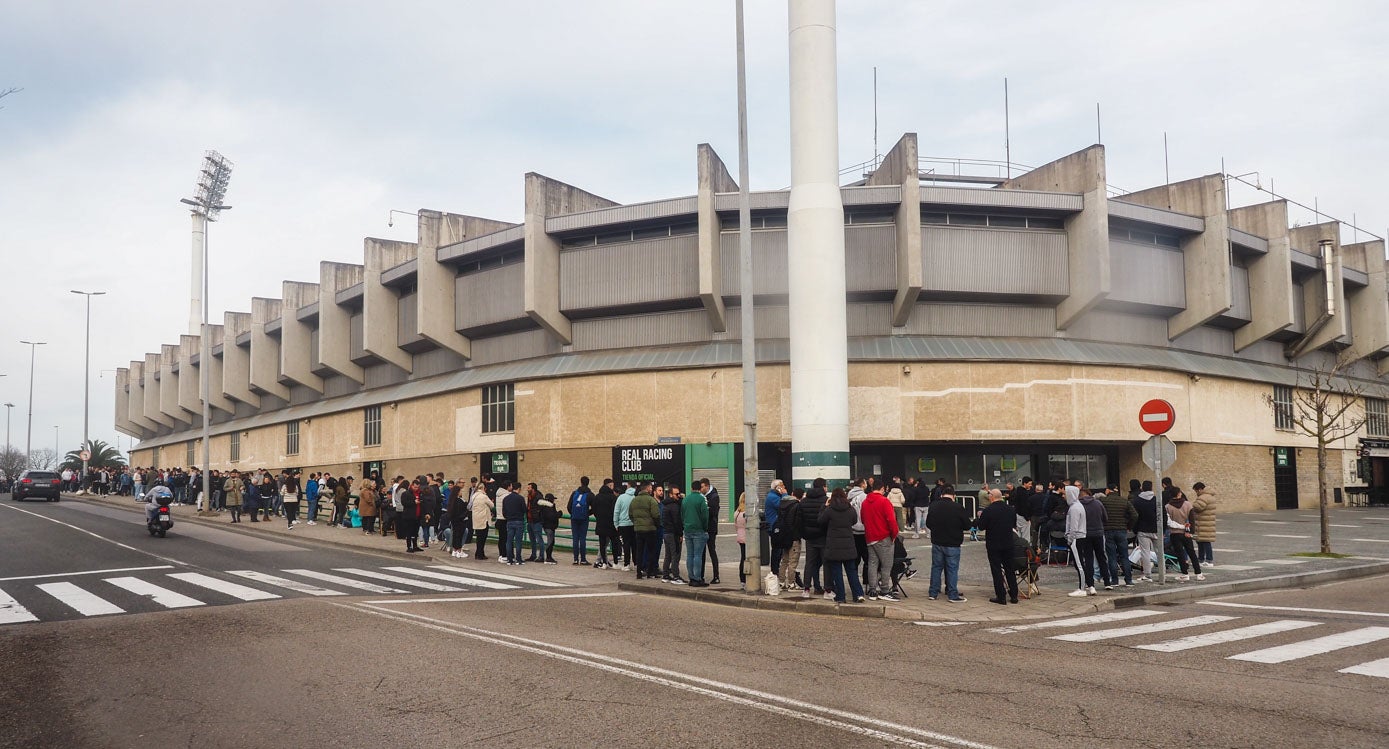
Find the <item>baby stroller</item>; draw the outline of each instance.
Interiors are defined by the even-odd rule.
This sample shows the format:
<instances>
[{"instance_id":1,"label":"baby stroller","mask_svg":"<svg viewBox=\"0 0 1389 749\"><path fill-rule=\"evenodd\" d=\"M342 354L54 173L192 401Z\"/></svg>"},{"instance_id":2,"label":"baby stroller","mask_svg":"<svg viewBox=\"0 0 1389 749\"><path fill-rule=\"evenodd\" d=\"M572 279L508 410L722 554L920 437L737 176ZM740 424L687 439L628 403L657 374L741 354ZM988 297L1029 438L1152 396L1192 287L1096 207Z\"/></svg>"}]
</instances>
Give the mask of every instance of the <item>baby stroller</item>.
<instances>
[{"instance_id":1,"label":"baby stroller","mask_svg":"<svg viewBox=\"0 0 1389 749\"><path fill-rule=\"evenodd\" d=\"M1013 565L1018 575L1019 585L1019 597L1029 599L1040 594L1038 582L1039 578L1039 568L1043 565L1042 553L1031 545L1028 540L1020 537L1015 537L1014 544Z\"/></svg>"},{"instance_id":2,"label":"baby stroller","mask_svg":"<svg viewBox=\"0 0 1389 749\"><path fill-rule=\"evenodd\" d=\"M894 558L890 573L892 586L891 592L905 600L908 596L901 584L901 580L913 578L918 572L912 566L913 558L908 555L900 536L894 543Z\"/></svg>"}]
</instances>

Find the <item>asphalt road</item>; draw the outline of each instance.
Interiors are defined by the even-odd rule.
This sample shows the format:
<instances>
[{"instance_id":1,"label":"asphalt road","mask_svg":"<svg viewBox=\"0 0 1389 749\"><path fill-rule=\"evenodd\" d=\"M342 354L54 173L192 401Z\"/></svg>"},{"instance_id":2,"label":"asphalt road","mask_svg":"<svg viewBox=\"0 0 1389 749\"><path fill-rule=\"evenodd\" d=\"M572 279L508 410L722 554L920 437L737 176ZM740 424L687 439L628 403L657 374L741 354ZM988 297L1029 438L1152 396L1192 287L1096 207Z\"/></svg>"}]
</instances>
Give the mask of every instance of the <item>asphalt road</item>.
<instances>
[{"instance_id":1,"label":"asphalt road","mask_svg":"<svg viewBox=\"0 0 1389 749\"><path fill-rule=\"evenodd\" d=\"M1389 723L1379 706L1389 693L1389 679L1375 662L1389 657L1389 605L1380 600L1384 578L1122 612L1128 619L999 630L1001 625L918 626L910 623L764 612L619 593L613 586L557 587L488 578L515 588L495 589L421 576L433 565L182 524L166 539L151 539L134 514L77 503L15 505L0 497L0 590L37 620L0 625L0 746L370 746L423 743L444 746L587 746L610 745L866 747L870 746L1105 747L1384 746ZM65 583L123 609L121 614L83 615L38 584ZM173 609L107 581L132 577L202 604ZM171 574L229 582L279 598L244 601ZM411 591L381 595L285 570L307 570ZM311 595L236 572L318 584L341 595ZM458 590L432 592L366 575L387 568L400 580L433 581Z\"/></svg>"}]
</instances>

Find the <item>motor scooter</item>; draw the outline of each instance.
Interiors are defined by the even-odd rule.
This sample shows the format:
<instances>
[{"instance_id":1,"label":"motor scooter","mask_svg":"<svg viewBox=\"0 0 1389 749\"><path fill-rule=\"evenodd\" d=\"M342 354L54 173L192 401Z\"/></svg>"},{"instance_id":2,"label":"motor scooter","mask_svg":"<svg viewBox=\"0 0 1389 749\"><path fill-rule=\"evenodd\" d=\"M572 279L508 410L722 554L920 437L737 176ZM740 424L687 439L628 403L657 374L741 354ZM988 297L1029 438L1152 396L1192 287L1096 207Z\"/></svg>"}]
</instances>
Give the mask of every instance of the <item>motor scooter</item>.
<instances>
[{"instance_id":1,"label":"motor scooter","mask_svg":"<svg viewBox=\"0 0 1389 749\"><path fill-rule=\"evenodd\" d=\"M156 514L147 519L147 529L151 536L165 537L173 524L172 516L170 508L170 498L160 496L157 500L158 506Z\"/></svg>"}]
</instances>

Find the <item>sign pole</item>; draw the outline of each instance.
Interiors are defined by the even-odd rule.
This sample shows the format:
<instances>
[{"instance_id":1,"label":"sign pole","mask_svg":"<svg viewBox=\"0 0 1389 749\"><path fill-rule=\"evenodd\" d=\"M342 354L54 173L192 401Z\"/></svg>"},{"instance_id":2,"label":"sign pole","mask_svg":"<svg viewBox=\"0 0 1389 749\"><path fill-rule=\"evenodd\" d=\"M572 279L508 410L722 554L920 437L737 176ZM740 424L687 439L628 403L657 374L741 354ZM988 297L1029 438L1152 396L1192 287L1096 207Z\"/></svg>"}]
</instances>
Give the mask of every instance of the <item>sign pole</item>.
<instances>
[{"instance_id":1,"label":"sign pole","mask_svg":"<svg viewBox=\"0 0 1389 749\"><path fill-rule=\"evenodd\" d=\"M1163 468L1161 450L1155 450L1156 454L1154 461L1154 479L1153 484L1155 501L1157 509L1157 538L1155 544L1157 548L1158 585L1166 585L1166 571L1165 552L1166 520L1165 509L1161 495L1161 476Z\"/></svg>"}]
</instances>

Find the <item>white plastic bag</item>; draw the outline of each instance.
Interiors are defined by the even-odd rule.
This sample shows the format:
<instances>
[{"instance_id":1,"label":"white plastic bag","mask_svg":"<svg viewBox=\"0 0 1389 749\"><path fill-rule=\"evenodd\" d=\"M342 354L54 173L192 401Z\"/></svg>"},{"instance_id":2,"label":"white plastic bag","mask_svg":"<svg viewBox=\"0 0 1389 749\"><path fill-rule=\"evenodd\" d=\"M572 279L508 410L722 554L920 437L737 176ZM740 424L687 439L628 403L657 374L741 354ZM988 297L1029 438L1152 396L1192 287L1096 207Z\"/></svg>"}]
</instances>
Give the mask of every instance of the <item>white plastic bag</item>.
<instances>
[{"instance_id":1,"label":"white plastic bag","mask_svg":"<svg viewBox=\"0 0 1389 749\"><path fill-rule=\"evenodd\" d=\"M763 579L763 583L764 589L767 595L775 596L780 594L781 586L779 578L775 573L768 572Z\"/></svg>"}]
</instances>

